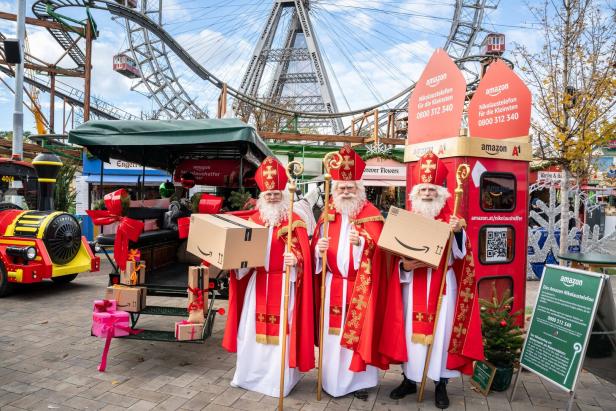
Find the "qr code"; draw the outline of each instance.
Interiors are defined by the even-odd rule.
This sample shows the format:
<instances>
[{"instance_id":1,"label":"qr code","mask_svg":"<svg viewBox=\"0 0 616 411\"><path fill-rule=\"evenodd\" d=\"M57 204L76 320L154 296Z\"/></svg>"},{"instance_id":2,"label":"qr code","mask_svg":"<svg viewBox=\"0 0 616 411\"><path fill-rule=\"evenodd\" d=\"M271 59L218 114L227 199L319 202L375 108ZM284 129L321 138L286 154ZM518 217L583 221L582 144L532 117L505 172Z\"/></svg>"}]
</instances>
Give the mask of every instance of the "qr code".
<instances>
[{"instance_id":1,"label":"qr code","mask_svg":"<svg viewBox=\"0 0 616 411\"><path fill-rule=\"evenodd\" d=\"M507 244L508 240L507 236L508 232L508 228L486 228L486 262L502 262L508 260L507 252L508 248Z\"/></svg>"}]
</instances>

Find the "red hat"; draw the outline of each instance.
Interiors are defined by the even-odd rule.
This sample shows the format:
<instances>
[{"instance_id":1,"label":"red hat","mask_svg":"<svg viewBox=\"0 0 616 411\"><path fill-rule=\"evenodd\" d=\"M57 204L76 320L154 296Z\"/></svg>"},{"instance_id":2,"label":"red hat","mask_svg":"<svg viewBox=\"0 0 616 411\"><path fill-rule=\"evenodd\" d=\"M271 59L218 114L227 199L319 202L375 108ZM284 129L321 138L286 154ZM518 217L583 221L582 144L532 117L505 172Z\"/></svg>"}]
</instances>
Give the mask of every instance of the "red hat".
<instances>
[{"instance_id":1,"label":"red hat","mask_svg":"<svg viewBox=\"0 0 616 411\"><path fill-rule=\"evenodd\" d=\"M342 162L340 168L331 170L332 179L336 181L352 181L361 180L366 164L361 158L349 145L345 145L340 151L339 153L342 157Z\"/></svg>"},{"instance_id":2,"label":"red hat","mask_svg":"<svg viewBox=\"0 0 616 411\"><path fill-rule=\"evenodd\" d=\"M415 175L415 184L423 184L427 183L442 186L445 181L448 171L444 163L431 151L426 153L419 159L419 163Z\"/></svg>"},{"instance_id":3,"label":"red hat","mask_svg":"<svg viewBox=\"0 0 616 411\"><path fill-rule=\"evenodd\" d=\"M272 157L267 157L258 168L255 175L255 180L260 190L263 191L277 190L281 191L285 189L288 180L285 168L278 160Z\"/></svg>"}]
</instances>

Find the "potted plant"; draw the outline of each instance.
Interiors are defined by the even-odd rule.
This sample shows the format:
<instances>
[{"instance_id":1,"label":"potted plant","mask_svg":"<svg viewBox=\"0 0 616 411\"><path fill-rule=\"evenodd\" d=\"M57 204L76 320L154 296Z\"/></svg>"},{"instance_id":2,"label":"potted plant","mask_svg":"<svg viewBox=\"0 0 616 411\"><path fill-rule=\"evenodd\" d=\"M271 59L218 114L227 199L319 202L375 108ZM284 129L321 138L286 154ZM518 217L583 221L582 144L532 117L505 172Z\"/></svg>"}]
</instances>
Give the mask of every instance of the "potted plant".
<instances>
[{"instance_id":1,"label":"potted plant","mask_svg":"<svg viewBox=\"0 0 616 411\"><path fill-rule=\"evenodd\" d=\"M497 368L490 390L499 391L505 391L510 385L513 373L514 364L518 362L524 339L524 332L517 322L523 310L511 313L513 298L509 289L503 292L499 300L495 284L493 286L491 299L480 299L483 339L486 360Z\"/></svg>"}]
</instances>

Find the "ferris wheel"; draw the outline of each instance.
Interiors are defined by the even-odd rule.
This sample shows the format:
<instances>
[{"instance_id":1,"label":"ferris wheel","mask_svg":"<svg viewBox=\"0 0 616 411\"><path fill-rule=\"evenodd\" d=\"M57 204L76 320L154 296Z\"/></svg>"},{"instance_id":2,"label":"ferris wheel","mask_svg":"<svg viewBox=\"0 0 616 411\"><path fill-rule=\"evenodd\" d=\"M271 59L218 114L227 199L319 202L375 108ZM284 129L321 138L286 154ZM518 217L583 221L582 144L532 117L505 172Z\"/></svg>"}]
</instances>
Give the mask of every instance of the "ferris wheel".
<instances>
[{"instance_id":1,"label":"ferris wheel","mask_svg":"<svg viewBox=\"0 0 616 411\"><path fill-rule=\"evenodd\" d=\"M478 52L483 22L487 13L497 7L498 0L449 0L433 1L421 0L413 2L365 0L361 2L350 0L306 0L314 31L318 37L326 73L328 73L339 111L350 111L382 101L410 84L416 79L435 48L442 47L456 60ZM196 2L188 0L172 0L167 4L162 0L143 0L136 6L139 11L158 23L177 40L192 57L218 76L224 82L237 87L246 72L254 46L263 35L263 28L270 18L272 4L281 0L219 1ZM213 104L221 91L215 87L207 87L181 60L180 56L168 52L165 44L145 28L127 20L126 27L130 54L138 65L141 75L134 88L155 100L160 105L159 115L172 118L183 118L211 114ZM478 77L479 66L470 64L462 68L470 80ZM272 87L272 80L265 77L260 86L264 90ZM403 98L393 104L399 108L405 107L407 99ZM280 21L278 32L285 33L284 26L292 23ZM276 50L283 50L284 36L280 36ZM300 80L295 87L297 93L302 93L302 84Z\"/></svg>"}]
</instances>

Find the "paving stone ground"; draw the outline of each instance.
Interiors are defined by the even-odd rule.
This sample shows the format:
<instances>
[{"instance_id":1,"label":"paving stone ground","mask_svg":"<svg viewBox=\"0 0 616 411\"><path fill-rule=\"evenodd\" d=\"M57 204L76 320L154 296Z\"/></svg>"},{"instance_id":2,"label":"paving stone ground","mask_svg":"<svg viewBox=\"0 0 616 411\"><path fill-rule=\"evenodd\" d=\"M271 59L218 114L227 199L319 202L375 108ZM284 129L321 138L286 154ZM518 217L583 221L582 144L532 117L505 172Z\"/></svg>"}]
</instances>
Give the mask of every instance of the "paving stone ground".
<instances>
[{"instance_id":1,"label":"paving stone ground","mask_svg":"<svg viewBox=\"0 0 616 411\"><path fill-rule=\"evenodd\" d=\"M108 278L102 274L80 275L73 283L63 286L47 282L19 289L14 295L0 300L0 410L139 410L276 410L277 399L229 386L235 366L235 356L220 348L225 317L217 317L213 336L203 344L166 343L116 339L112 342L107 370L104 374L97 371L104 341L90 336L91 310L92 301L102 296ZM310 411L333 410L436 410L433 404L433 386L428 384L425 402L418 405L415 395L395 402L387 395L400 381L400 370L396 367L382 375L379 386L371 391L367 402L352 397L332 398L326 395L319 403L315 398L316 372L306 374L285 402L285 408ZM509 404L507 393L492 393L486 398L471 389L468 378L452 380L449 385L451 404L450 410L486 410L497 411L556 410L566 408L567 393L525 371L514 402ZM578 384L576 410L616 410L616 386L583 371ZM139 327L171 330L175 319L171 317L153 317L140 320ZM183 305L182 299L148 297L150 304ZM535 299L538 282L528 282L528 301L532 303ZM221 301L218 306L224 307L227 302ZM109 272L104 265L102 273Z\"/></svg>"}]
</instances>

